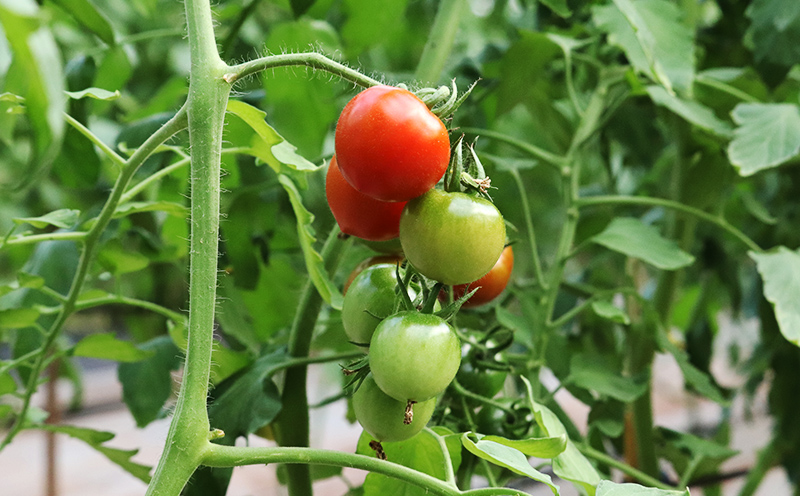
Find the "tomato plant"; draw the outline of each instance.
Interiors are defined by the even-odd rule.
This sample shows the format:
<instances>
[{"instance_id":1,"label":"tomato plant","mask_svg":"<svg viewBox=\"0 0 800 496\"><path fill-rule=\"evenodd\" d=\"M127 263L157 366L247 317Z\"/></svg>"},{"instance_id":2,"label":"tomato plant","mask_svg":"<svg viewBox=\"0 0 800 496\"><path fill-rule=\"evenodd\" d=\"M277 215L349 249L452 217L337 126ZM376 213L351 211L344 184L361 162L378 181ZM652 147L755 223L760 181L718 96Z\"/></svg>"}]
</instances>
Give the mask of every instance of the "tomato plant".
<instances>
[{"instance_id":1,"label":"tomato plant","mask_svg":"<svg viewBox=\"0 0 800 496\"><path fill-rule=\"evenodd\" d=\"M463 305L465 308L478 306L486 304L498 297L505 289L510 279L513 268L514 260L513 248L510 245L505 247L498 260L488 273L476 281L469 284L460 284L453 287L454 298L461 298L468 290L477 288L477 290Z\"/></svg>"},{"instance_id":2,"label":"tomato plant","mask_svg":"<svg viewBox=\"0 0 800 496\"><path fill-rule=\"evenodd\" d=\"M387 241L399 237L399 219L406 202L385 202L375 199L360 192L351 186L344 178L341 173L335 155L330 162L326 178L326 195L328 204L339 226L344 233L371 241Z\"/></svg>"},{"instance_id":3,"label":"tomato plant","mask_svg":"<svg viewBox=\"0 0 800 496\"><path fill-rule=\"evenodd\" d=\"M354 97L343 110L336 125L335 149L342 175L357 190L373 198L384 201L405 201L423 194L434 186L444 174L449 161L450 147L448 132L441 120L432 113L423 102L408 90L386 86L377 86L365 90Z\"/></svg>"},{"instance_id":4,"label":"tomato plant","mask_svg":"<svg viewBox=\"0 0 800 496\"><path fill-rule=\"evenodd\" d=\"M407 259L414 267L427 277L451 285L470 283L487 274L498 260L503 251L506 237L504 220L498 209L487 200L459 192L446 192L438 189L434 189L408 202L402 213L400 221L400 240Z\"/></svg>"},{"instance_id":5,"label":"tomato plant","mask_svg":"<svg viewBox=\"0 0 800 496\"><path fill-rule=\"evenodd\" d=\"M370 342L369 365L377 384L388 395L400 401L425 401L443 392L453 379L459 367L461 356L459 340L452 328L440 318L434 315L406 311L388 317L379 324Z\"/></svg>"},{"instance_id":6,"label":"tomato plant","mask_svg":"<svg viewBox=\"0 0 800 496\"><path fill-rule=\"evenodd\" d=\"M405 415L407 402L394 399L382 391L375 382L372 375L368 375L352 397L353 408L356 418L365 430L376 439L382 442L394 442L406 440L415 435L426 426L432 415L436 404L436 398L414 404L413 417L411 423L405 423Z\"/></svg>"}]
</instances>

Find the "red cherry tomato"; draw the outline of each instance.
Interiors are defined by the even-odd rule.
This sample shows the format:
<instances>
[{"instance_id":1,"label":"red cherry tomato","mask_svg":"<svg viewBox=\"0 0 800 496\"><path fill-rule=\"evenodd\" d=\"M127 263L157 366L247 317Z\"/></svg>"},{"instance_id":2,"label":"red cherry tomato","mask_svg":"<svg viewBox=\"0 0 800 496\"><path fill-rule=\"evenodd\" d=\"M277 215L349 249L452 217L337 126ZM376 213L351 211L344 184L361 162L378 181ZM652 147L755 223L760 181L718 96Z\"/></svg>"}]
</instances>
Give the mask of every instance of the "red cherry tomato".
<instances>
[{"instance_id":1,"label":"red cherry tomato","mask_svg":"<svg viewBox=\"0 0 800 496\"><path fill-rule=\"evenodd\" d=\"M384 201L406 201L421 195L432 188L443 176L449 162L450 146L448 132L442 121L432 113L422 101L409 91L391 86L376 86L367 89L355 96L344 108L337 123L335 138L335 151L343 177L357 190L373 198Z\"/></svg>"},{"instance_id":2,"label":"red cherry tomato","mask_svg":"<svg viewBox=\"0 0 800 496\"><path fill-rule=\"evenodd\" d=\"M514 262L513 248L510 245L505 247L500 257L490 271L478 280L468 285L464 284L454 286L453 289L454 298L459 298L467 292L467 288L472 289L477 287L479 288L463 305L463 307L473 307L485 304L493 300L503 292L509 282Z\"/></svg>"},{"instance_id":3,"label":"red cherry tomato","mask_svg":"<svg viewBox=\"0 0 800 496\"><path fill-rule=\"evenodd\" d=\"M354 189L343 177L338 166L335 155L330 162L326 178L326 194L329 206L343 233L372 241L384 241L399 237L399 221L402 210L406 202L383 202L370 197Z\"/></svg>"}]
</instances>

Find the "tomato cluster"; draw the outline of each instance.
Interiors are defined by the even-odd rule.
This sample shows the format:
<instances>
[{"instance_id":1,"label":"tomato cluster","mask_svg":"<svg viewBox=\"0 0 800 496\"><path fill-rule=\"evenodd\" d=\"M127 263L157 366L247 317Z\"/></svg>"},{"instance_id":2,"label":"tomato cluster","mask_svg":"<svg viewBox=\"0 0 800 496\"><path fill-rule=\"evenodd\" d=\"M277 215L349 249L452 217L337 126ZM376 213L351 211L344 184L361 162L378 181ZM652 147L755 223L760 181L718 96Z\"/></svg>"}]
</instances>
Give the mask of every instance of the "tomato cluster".
<instances>
[{"instance_id":1,"label":"tomato cluster","mask_svg":"<svg viewBox=\"0 0 800 496\"><path fill-rule=\"evenodd\" d=\"M432 415L437 398L451 384L461 365L461 344L458 336L446 319L463 304L474 306L491 301L503 291L514 263L510 247L505 248L506 235L504 217L492 203L478 194L441 190L436 187L447 171L450 177L460 177L461 172L452 172L450 140L446 126L421 99L405 89L378 85L361 92L346 105L336 126L335 153L329 166L326 181L326 193L329 206L343 233L382 244L398 237L403 254L397 258L374 258L360 264L346 285L342 314L343 326L349 341L368 350L367 356L350 371L359 377L352 401L355 414L364 429L379 441L399 441L412 437L424 427ZM456 302L437 301L442 285L453 285Z\"/></svg>"}]
</instances>

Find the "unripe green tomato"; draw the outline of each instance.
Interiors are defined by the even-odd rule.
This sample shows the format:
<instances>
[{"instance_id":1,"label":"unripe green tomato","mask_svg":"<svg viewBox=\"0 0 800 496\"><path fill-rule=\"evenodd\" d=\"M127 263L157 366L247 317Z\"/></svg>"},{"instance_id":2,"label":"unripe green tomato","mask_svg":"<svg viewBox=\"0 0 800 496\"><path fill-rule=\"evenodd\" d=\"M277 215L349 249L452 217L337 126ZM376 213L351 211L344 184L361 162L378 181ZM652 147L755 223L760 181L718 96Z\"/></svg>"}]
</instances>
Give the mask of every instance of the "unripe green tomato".
<instances>
[{"instance_id":1,"label":"unripe green tomato","mask_svg":"<svg viewBox=\"0 0 800 496\"><path fill-rule=\"evenodd\" d=\"M348 338L352 343L365 346L369 345L372 336L376 328L383 318L390 315L394 311L396 279L396 264L379 263L368 267L355 277L345 293L342 308L342 323Z\"/></svg>"},{"instance_id":2,"label":"unripe green tomato","mask_svg":"<svg viewBox=\"0 0 800 496\"><path fill-rule=\"evenodd\" d=\"M376 329L370 342L369 357L369 364L376 383L388 395L400 401L411 400L421 402L429 399L443 392L452 381L458 370L461 359L461 353L459 339L451 327L441 318L432 314L425 314L413 311L405 311L393 315L383 320Z\"/></svg>"},{"instance_id":3,"label":"unripe green tomato","mask_svg":"<svg viewBox=\"0 0 800 496\"><path fill-rule=\"evenodd\" d=\"M400 240L407 259L423 275L449 285L454 285L470 283L479 279L490 271L500 257L505 245L505 223L498 209L490 201L461 193L433 189L407 203L400 217Z\"/></svg>"},{"instance_id":4,"label":"unripe green tomato","mask_svg":"<svg viewBox=\"0 0 800 496\"><path fill-rule=\"evenodd\" d=\"M407 401L399 401L385 394L376 384L372 375L368 375L353 396L352 401L353 408L356 418L365 430L378 441L385 442L394 442L401 441L411 438L425 427L432 416L436 403L435 397L413 405L413 421L409 424L404 424Z\"/></svg>"}]
</instances>

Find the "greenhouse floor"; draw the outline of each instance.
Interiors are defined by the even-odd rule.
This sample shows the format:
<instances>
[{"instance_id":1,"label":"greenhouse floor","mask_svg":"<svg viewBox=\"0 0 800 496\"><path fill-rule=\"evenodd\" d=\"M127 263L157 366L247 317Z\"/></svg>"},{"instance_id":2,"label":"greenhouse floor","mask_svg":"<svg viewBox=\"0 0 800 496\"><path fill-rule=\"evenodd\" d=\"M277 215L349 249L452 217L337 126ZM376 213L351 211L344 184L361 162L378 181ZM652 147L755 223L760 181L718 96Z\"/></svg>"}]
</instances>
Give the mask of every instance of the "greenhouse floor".
<instances>
[{"instance_id":1,"label":"greenhouse floor","mask_svg":"<svg viewBox=\"0 0 800 496\"><path fill-rule=\"evenodd\" d=\"M121 388L112 369L107 366L86 371L86 408L78 414L65 414L64 423L115 432L118 436L106 444L116 448L141 450L133 459L140 464L153 465L157 462L168 428L168 420L159 420L142 429L137 429L131 416L121 403ZM145 484L107 460L104 456L80 441L59 435L57 443L56 496L138 496L145 493ZM656 424L676 429L701 428L716 425L721 413L720 407L710 402L699 400L684 393L679 369L671 357L659 356L655 365L654 405ZM45 496L46 472L45 436L39 432L25 431L0 454L0 478L3 496ZM766 412L765 398L761 394L750 407L750 415L746 416L743 401L737 401L733 410L733 447L742 451L724 465L726 472L744 471L754 463L755 450L769 439L770 425ZM312 437L316 446L353 452L361 429L344 421L344 402L338 402L312 412ZM280 495L286 492L277 482L275 467L251 466L235 469L229 492L229 496ZM316 494L339 496L346 492L349 484L356 485L363 481L364 473L356 470L345 469L342 478L327 479L316 484ZM772 469L756 496L779 496L792 494L792 489L781 469ZM312 369L310 398L315 399L330 393L336 385L331 383L336 365L328 369L317 367ZM579 426L584 425L588 410L565 392L559 392L559 401ZM737 375L723 368L716 368L715 375L723 385L736 387ZM731 479L724 484L724 496L736 495L743 482L742 477ZM552 494L548 488L526 483L524 490L536 496ZM572 496L577 494L570 484L563 483L562 496ZM60 385L60 395L66 400L70 392L66 385ZM269 441L254 437L251 444L268 445ZM700 489L694 489L693 495L703 494Z\"/></svg>"}]
</instances>

